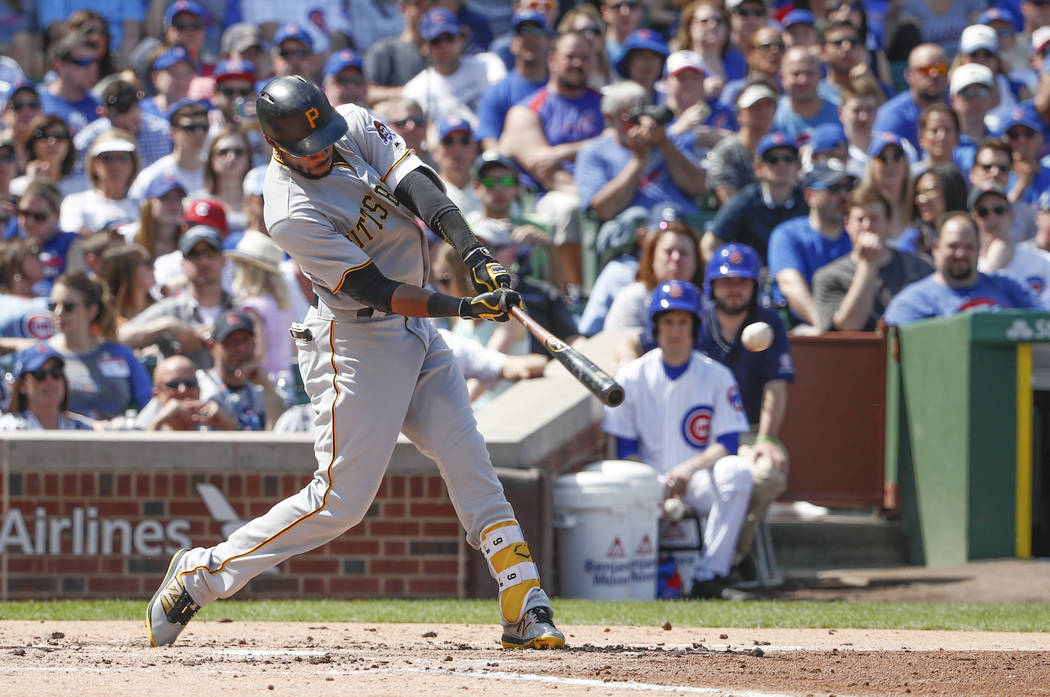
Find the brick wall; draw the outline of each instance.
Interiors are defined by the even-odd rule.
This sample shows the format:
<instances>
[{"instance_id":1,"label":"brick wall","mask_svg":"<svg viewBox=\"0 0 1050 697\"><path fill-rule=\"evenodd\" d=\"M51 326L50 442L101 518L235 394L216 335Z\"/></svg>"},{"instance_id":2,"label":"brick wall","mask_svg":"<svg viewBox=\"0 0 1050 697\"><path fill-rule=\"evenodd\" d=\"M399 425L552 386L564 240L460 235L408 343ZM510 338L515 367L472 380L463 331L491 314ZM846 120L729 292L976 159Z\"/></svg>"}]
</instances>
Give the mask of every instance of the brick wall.
<instances>
[{"instance_id":1,"label":"brick wall","mask_svg":"<svg viewBox=\"0 0 1050 697\"><path fill-rule=\"evenodd\" d=\"M243 520L265 513L274 503L299 490L312 478L309 474L262 474L237 472L213 474L162 471L145 474L114 471L38 472L15 471L0 480L0 496L7 498L0 538L7 578L7 599L54 597L147 597L153 593L174 549L187 543L209 546L223 539L222 526L209 512L196 488L202 481L214 485ZM339 597L458 596L462 580L460 553L462 532L441 478L435 473L388 474L363 522L328 544L279 565L277 573L257 577L237 597L284 597L297 595Z\"/></svg>"}]
</instances>

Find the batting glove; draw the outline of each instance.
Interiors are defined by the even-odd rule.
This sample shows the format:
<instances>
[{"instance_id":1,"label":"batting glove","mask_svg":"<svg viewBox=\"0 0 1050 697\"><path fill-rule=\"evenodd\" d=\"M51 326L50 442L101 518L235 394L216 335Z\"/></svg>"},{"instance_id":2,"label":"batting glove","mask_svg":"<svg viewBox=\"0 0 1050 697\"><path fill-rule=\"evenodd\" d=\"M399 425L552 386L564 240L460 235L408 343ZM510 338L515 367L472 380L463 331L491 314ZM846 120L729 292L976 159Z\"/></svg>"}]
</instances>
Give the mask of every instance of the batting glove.
<instances>
[{"instance_id":1,"label":"batting glove","mask_svg":"<svg viewBox=\"0 0 1050 697\"><path fill-rule=\"evenodd\" d=\"M471 278L476 291L480 294L493 291L500 287L509 289L511 282L511 277L508 271L490 255L489 250L484 247L477 247L464 258L464 262L470 270Z\"/></svg>"},{"instance_id":2,"label":"batting glove","mask_svg":"<svg viewBox=\"0 0 1050 697\"><path fill-rule=\"evenodd\" d=\"M506 322L510 319L509 308L521 305L521 295L515 291L504 288L500 288L494 291L483 293L473 298L462 298L460 304L460 316L465 319L480 319L498 322Z\"/></svg>"}]
</instances>

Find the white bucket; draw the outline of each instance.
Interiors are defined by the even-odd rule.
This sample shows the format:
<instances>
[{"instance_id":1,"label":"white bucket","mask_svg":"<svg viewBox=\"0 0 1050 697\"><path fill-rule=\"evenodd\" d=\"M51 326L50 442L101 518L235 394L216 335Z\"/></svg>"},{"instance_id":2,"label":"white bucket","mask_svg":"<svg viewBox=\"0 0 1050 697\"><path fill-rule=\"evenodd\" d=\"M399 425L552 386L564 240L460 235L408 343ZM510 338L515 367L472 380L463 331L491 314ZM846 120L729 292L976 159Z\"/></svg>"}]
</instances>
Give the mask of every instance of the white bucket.
<instances>
[{"instance_id":1,"label":"white bucket","mask_svg":"<svg viewBox=\"0 0 1050 697\"><path fill-rule=\"evenodd\" d=\"M656 595L658 525L663 488L654 469L641 463L625 461L603 461L585 467L583 471L558 477L554 482L553 499L559 551L560 591L561 596L602 600L653 600Z\"/></svg>"}]
</instances>

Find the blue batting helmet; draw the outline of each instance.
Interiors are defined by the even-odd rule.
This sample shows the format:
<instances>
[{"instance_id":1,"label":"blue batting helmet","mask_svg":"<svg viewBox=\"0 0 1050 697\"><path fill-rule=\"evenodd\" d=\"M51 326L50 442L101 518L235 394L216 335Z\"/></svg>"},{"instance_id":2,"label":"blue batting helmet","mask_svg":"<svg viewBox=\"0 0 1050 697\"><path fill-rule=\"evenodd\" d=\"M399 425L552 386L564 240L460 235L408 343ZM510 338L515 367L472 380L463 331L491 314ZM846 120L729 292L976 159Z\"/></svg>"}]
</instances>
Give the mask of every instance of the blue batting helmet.
<instances>
[{"instance_id":1,"label":"blue batting helmet","mask_svg":"<svg viewBox=\"0 0 1050 697\"><path fill-rule=\"evenodd\" d=\"M707 266L704 279L705 293L708 297L712 296L711 282L716 279L723 278L746 278L758 282L761 265L761 261L756 251L748 245L737 243L731 243L722 246L716 250Z\"/></svg>"},{"instance_id":2,"label":"blue batting helmet","mask_svg":"<svg viewBox=\"0 0 1050 697\"><path fill-rule=\"evenodd\" d=\"M684 310L695 316L699 325L701 310L701 297L699 289L692 282L679 280L671 280L659 284L653 291L648 312L646 329L649 335L656 338L655 326L657 317L662 313L674 310Z\"/></svg>"}]
</instances>

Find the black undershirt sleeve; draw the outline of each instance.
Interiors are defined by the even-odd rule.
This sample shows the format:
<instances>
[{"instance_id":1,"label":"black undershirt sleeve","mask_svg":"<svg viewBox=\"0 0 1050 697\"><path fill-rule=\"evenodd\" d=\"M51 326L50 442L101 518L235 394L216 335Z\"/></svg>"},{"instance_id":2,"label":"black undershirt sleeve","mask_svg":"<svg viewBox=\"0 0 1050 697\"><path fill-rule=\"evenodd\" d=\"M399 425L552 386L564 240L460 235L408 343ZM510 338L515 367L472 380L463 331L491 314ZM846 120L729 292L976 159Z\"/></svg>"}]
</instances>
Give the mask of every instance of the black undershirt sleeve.
<instances>
[{"instance_id":1,"label":"black undershirt sleeve","mask_svg":"<svg viewBox=\"0 0 1050 697\"><path fill-rule=\"evenodd\" d=\"M481 246L459 209L429 176L420 169L416 169L405 176L398 184L394 192L398 199L403 202L437 234L456 249L463 259L475 249Z\"/></svg>"},{"instance_id":2,"label":"black undershirt sleeve","mask_svg":"<svg viewBox=\"0 0 1050 697\"><path fill-rule=\"evenodd\" d=\"M344 292L361 304L372 307L387 313L391 312L391 300L394 292L401 283L384 276L373 263L369 263L365 266L351 271L346 274L340 287L340 292Z\"/></svg>"}]
</instances>

